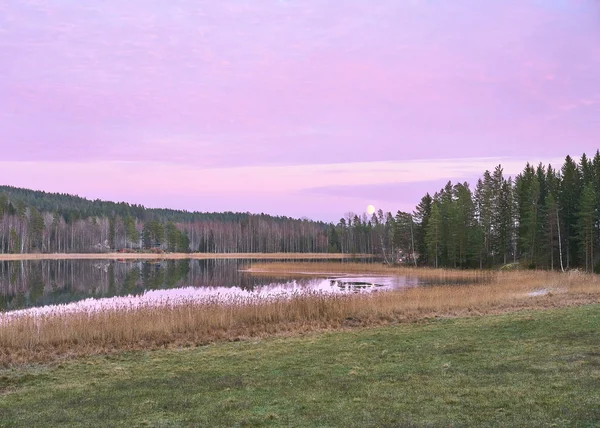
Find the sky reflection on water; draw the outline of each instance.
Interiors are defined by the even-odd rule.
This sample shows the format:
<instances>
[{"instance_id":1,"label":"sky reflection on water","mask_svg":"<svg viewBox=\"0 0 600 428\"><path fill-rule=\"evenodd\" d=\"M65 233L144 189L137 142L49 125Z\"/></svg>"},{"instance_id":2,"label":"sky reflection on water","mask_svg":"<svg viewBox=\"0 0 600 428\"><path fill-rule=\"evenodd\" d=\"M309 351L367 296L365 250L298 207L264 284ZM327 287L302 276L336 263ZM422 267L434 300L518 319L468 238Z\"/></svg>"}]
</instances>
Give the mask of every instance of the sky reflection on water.
<instances>
[{"instance_id":1,"label":"sky reflection on water","mask_svg":"<svg viewBox=\"0 0 600 428\"><path fill-rule=\"evenodd\" d=\"M157 306L212 302L218 303L245 302L250 303L272 298L284 298L307 293L338 294L343 293L366 292L416 286L419 281L415 278L364 275L323 275L319 278L303 276L255 276L245 271L249 261L233 260L189 260L137 261L125 263L113 261L73 260L54 261L53 260L23 262L0 262L0 312L13 317L19 314L49 314L53 313L94 312L101 310L126 310L144 306Z\"/></svg>"}]
</instances>

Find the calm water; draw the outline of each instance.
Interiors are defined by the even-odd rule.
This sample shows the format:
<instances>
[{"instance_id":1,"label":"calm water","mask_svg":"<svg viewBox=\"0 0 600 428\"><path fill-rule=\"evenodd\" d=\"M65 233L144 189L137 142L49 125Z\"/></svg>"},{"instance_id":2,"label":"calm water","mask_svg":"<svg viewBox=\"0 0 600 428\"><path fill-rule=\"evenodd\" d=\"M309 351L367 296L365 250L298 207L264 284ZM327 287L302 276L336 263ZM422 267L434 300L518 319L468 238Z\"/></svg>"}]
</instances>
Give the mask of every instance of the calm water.
<instances>
[{"instance_id":1,"label":"calm water","mask_svg":"<svg viewBox=\"0 0 600 428\"><path fill-rule=\"evenodd\" d=\"M400 277L356 276L323 275L319 278L308 278L301 276L269 277L257 276L241 271L249 267L251 260L174 260L152 261L66 260L13 261L0 262L0 312L75 302L91 298L98 299L119 296L135 296L161 294L156 290L170 290L169 294L199 292L206 295L241 294L248 295L254 293L262 295L312 290L330 292L354 292L362 290L382 290L418 285L417 279Z\"/></svg>"}]
</instances>

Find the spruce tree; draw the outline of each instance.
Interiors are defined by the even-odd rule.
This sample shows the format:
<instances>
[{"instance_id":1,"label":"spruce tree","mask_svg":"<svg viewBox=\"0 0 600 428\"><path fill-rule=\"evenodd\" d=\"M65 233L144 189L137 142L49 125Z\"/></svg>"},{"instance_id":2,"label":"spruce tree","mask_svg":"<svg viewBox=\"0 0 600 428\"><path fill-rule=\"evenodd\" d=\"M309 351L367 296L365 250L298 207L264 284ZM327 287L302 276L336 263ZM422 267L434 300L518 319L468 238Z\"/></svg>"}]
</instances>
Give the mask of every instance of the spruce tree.
<instances>
[{"instance_id":1,"label":"spruce tree","mask_svg":"<svg viewBox=\"0 0 600 428\"><path fill-rule=\"evenodd\" d=\"M578 218L579 206L581 191L581 176L579 168L570 156L567 156L561 170L562 177L559 188L559 196L558 200L561 214L560 219L561 226L565 232L563 235L565 259L566 267L577 266L578 264L579 255L577 250L579 238L576 233Z\"/></svg>"},{"instance_id":2,"label":"spruce tree","mask_svg":"<svg viewBox=\"0 0 600 428\"><path fill-rule=\"evenodd\" d=\"M456 220L454 200L453 199L454 191L452 183L449 181L444 188L440 191L439 196L440 211L442 220L440 230L440 255L439 266L456 267L457 263L456 254L456 233L455 222Z\"/></svg>"},{"instance_id":3,"label":"spruce tree","mask_svg":"<svg viewBox=\"0 0 600 428\"><path fill-rule=\"evenodd\" d=\"M498 208L496 226L498 229L498 241L497 252L501 263L505 264L508 262L508 258L512 251L513 244L512 246L514 223L513 219L514 215L513 210L514 205L513 198L513 194L512 177L507 180L503 180L499 196L498 197Z\"/></svg>"},{"instance_id":4,"label":"spruce tree","mask_svg":"<svg viewBox=\"0 0 600 428\"><path fill-rule=\"evenodd\" d=\"M427 243L425 238L428 225L431 214L433 199L428 192L421 200L417 206L413 214L415 226L414 234L415 238L415 245L418 256L419 263L428 264L429 261L428 256Z\"/></svg>"},{"instance_id":5,"label":"spruce tree","mask_svg":"<svg viewBox=\"0 0 600 428\"><path fill-rule=\"evenodd\" d=\"M534 168L528 163L522 173L517 176L515 185L519 208L518 217L518 235L521 259L525 258L530 268L535 266L536 240L537 236L539 203L540 184L536 176Z\"/></svg>"},{"instance_id":6,"label":"spruce tree","mask_svg":"<svg viewBox=\"0 0 600 428\"><path fill-rule=\"evenodd\" d=\"M482 234L482 244L483 248L480 251L480 266L489 266L491 262L490 257L491 250L492 220L493 213L492 200L492 178L490 172L486 170L483 179L479 179L475 191L475 198L477 218Z\"/></svg>"},{"instance_id":7,"label":"spruce tree","mask_svg":"<svg viewBox=\"0 0 600 428\"><path fill-rule=\"evenodd\" d=\"M548 244L549 237L548 220L550 213L547 209L546 201L548 194L548 190L547 175L545 167L540 163L536 170L536 178L539 188L539 193L537 205L538 212L537 215L535 245L535 260L533 261L536 267L547 267L548 263L550 248Z\"/></svg>"},{"instance_id":8,"label":"spruce tree","mask_svg":"<svg viewBox=\"0 0 600 428\"><path fill-rule=\"evenodd\" d=\"M454 208L454 220L452 225L456 238L456 259L459 267L464 268L473 265L477 258L478 253L477 244L475 237L475 207L472 194L467 183L460 183L454 186L455 197Z\"/></svg>"},{"instance_id":9,"label":"spruce tree","mask_svg":"<svg viewBox=\"0 0 600 428\"><path fill-rule=\"evenodd\" d=\"M584 259L586 273L594 270L594 248L596 240L595 237L595 229L597 221L596 200L596 195L593 188L593 184L589 183L584 188L581 195L578 214L577 231L579 246L579 253L583 261Z\"/></svg>"},{"instance_id":10,"label":"spruce tree","mask_svg":"<svg viewBox=\"0 0 600 428\"><path fill-rule=\"evenodd\" d=\"M442 216L440 208L440 204L438 201L434 201L432 205L429 221L426 229L425 240L429 259L437 269L440 265L439 263L440 249L440 244L442 221Z\"/></svg>"}]
</instances>

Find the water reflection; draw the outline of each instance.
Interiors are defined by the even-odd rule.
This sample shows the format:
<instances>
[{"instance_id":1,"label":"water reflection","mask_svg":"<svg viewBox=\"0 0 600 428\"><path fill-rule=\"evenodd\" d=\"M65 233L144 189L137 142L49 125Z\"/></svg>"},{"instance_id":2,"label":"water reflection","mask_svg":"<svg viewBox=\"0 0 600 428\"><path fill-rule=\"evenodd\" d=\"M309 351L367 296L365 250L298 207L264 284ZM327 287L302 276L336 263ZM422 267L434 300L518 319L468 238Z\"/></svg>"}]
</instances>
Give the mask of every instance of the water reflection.
<instances>
[{"instance_id":1,"label":"water reflection","mask_svg":"<svg viewBox=\"0 0 600 428\"><path fill-rule=\"evenodd\" d=\"M389 289L411 287L419 285L419 281L416 277L390 276L375 276L377 277L362 276L356 277L344 276L342 277L334 278L329 280L331 286L336 287L341 290L352 291L357 291L369 289Z\"/></svg>"},{"instance_id":2,"label":"water reflection","mask_svg":"<svg viewBox=\"0 0 600 428\"><path fill-rule=\"evenodd\" d=\"M252 275L241 271L247 268L253 261L230 259L206 260L115 261L105 260L63 260L7 261L0 262L0 312L6 312L21 309L77 302L92 298L96 299L121 296L173 297L178 294L206 297L221 296L272 295L301 292L310 290L321 292L354 292L367 289L384 289L417 285L417 280L400 277L370 277L344 276L313 278L303 276L293 277L287 275L281 278Z\"/></svg>"}]
</instances>

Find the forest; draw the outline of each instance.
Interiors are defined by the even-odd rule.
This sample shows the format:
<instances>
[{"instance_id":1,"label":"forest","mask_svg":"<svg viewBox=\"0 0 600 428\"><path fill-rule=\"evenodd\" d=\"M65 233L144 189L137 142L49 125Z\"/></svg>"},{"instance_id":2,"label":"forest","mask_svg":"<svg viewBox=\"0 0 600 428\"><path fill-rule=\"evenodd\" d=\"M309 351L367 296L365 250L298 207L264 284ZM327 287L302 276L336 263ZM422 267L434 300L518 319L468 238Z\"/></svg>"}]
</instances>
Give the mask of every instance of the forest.
<instances>
[{"instance_id":1,"label":"forest","mask_svg":"<svg viewBox=\"0 0 600 428\"><path fill-rule=\"evenodd\" d=\"M485 171L472 191L468 183L449 183L432 196L425 194L412 214L399 211L394 215L380 211L369 218L350 213L340 220L336 227L331 229L334 239L329 245L342 251L379 252L387 262L401 262L410 264L452 268L489 268L517 263L526 268L561 270L579 268L589 272L600 272L600 151L591 159L583 154L578 162L568 155L560 168L540 164L534 166L528 163L516 177L505 177L501 164L491 171Z\"/></svg>"},{"instance_id":2,"label":"forest","mask_svg":"<svg viewBox=\"0 0 600 428\"><path fill-rule=\"evenodd\" d=\"M262 214L238 213L204 213L162 209L149 209L142 206L86 199L75 196L0 186L0 253L55 252L104 252L127 249L134 250L146 249L176 252L208 252L223 253L246 252L309 252L359 254L373 254L382 258L384 262L454 268L489 268L517 263L526 268L563 269L579 268L589 271L600 271L600 150L592 158L582 155L578 162L568 155L560 167L527 164L516 177L506 177L500 164L492 171L485 171L472 190L469 183L449 183L437 192L423 196L413 212L384 213L380 210L371 216L349 212L336 224Z\"/></svg>"},{"instance_id":3,"label":"forest","mask_svg":"<svg viewBox=\"0 0 600 428\"><path fill-rule=\"evenodd\" d=\"M277 217L264 214L236 213L205 213L163 209L149 209L140 205L93 200L65 194L49 193L0 185L0 253L76 253L107 252L117 250L157 250L175 252L203 252L224 253L247 252L327 252L327 223L295 219L283 216Z\"/></svg>"}]
</instances>

